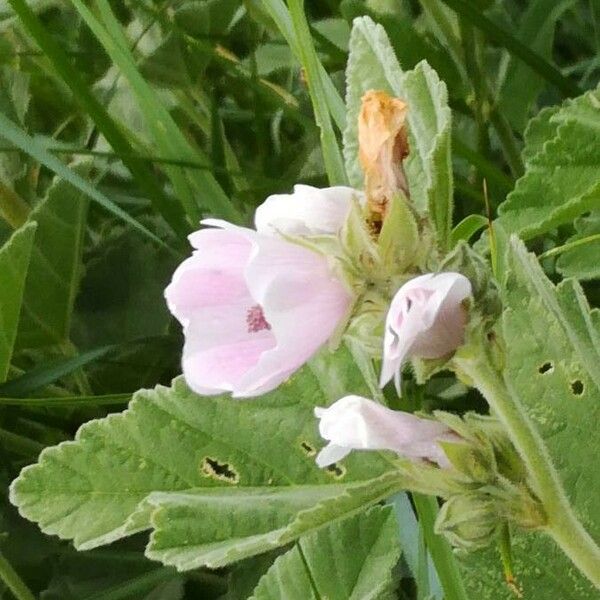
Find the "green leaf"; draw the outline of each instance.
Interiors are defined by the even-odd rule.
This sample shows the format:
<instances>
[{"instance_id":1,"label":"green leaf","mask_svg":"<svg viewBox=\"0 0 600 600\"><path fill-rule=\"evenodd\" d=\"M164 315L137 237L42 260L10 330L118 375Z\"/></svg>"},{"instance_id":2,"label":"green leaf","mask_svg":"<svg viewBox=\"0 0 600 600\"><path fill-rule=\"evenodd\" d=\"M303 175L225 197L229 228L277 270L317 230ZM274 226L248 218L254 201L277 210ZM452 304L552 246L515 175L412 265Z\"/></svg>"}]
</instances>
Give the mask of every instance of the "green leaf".
<instances>
[{"instance_id":1,"label":"green leaf","mask_svg":"<svg viewBox=\"0 0 600 600\"><path fill-rule=\"evenodd\" d=\"M269 570L261 579L250 600L319 600L323 598L330 600L391 600L396 597L395 592L396 583L392 577L394 568L401 556L397 535L397 524L391 507L374 507L366 512L344 520L338 521L319 531L302 537L293 548L276 560Z\"/></svg>"},{"instance_id":2,"label":"green leaf","mask_svg":"<svg viewBox=\"0 0 600 600\"><path fill-rule=\"evenodd\" d=\"M208 165L208 160L201 150L192 146L177 125L171 115L152 88L141 75L130 51L120 24L115 17L109 4L104 0L95 1L101 18L97 18L85 4L79 0L73 0L74 5L88 26L127 80L144 115L155 144L161 157L189 160L199 160ZM239 220L239 215L211 173L206 170L187 170L174 166L164 168L173 185L176 195L180 200L192 222L197 222L201 215L201 204L212 211L217 215L234 221Z\"/></svg>"},{"instance_id":3,"label":"green leaf","mask_svg":"<svg viewBox=\"0 0 600 600\"><path fill-rule=\"evenodd\" d=\"M73 170L68 168L58 159L46 150L43 144L30 136L4 115L0 112L0 136L5 138L21 150L35 159L100 205L109 212L128 223L138 231L162 246L167 246L163 241L85 180Z\"/></svg>"},{"instance_id":4,"label":"green leaf","mask_svg":"<svg viewBox=\"0 0 600 600\"><path fill-rule=\"evenodd\" d=\"M448 248L452 218L453 196L453 184L450 147L451 115L447 102L447 90L445 85L426 62L419 63L414 70L403 72L395 56L384 29L367 17L355 19L350 42L350 53L347 70L347 97L348 121L344 136L344 153L351 186L362 188L363 176L358 157L358 118L363 94L370 89L383 90L408 102L409 147L410 153L405 162L411 200L420 213L429 212L437 232L439 245L443 249Z\"/></svg>"},{"instance_id":5,"label":"green leaf","mask_svg":"<svg viewBox=\"0 0 600 600\"><path fill-rule=\"evenodd\" d=\"M35 224L27 224L12 235L8 242L0 250L0 382L5 381L10 363L17 331L28 266L36 228Z\"/></svg>"},{"instance_id":6,"label":"green leaf","mask_svg":"<svg viewBox=\"0 0 600 600\"><path fill-rule=\"evenodd\" d=\"M600 278L600 264L598 260L600 249L600 213L595 212L588 216L575 221L575 226L577 233L566 241L565 246L573 248L562 253L558 259L556 265L557 270L565 277L573 277L583 281Z\"/></svg>"},{"instance_id":7,"label":"green leaf","mask_svg":"<svg viewBox=\"0 0 600 600\"><path fill-rule=\"evenodd\" d=\"M590 440L595 439L600 412L600 322L598 311L590 309L579 283L567 279L556 287L547 279L534 256L528 253L522 242L513 237L509 249L510 276L505 287L504 301L507 308L503 317L503 328L507 351L505 378L518 393L521 403L543 439L564 486L567 496L583 525L596 540L600 540L600 512L597 499L600 494L600 479L595 458L590 450ZM545 597L544 588L549 596L556 595L557 587L563 588L559 597L571 600L596 597L593 588L549 539L536 536L518 536L514 548L517 578L527 594ZM507 599L510 595L501 581L499 560L495 564L493 577L487 568L478 575L477 570L490 557L489 553L473 557L469 578L472 582L472 589L486 590L482 597Z\"/></svg>"},{"instance_id":8,"label":"green leaf","mask_svg":"<svg viewBox=\"0 0 600 600\"><path fill-rule=\"evenodd\" d=\"M454 227L451 233L451 247L456 246L461 241L469 241L472 236L488 225L488 219L482 215L472 214L466 217Z\"/></svg>"},{"instance_id":9,"label":"green leaf","mask_svg":"<svg viewBox=\"0 0 600 600\"><path fill-rule=\"evenodd\" d=\"M302 49L289 12L283 0L263 0L262 5L277 26L280 32L297 59L301 62ZM331 78L323 66L319 62L318 69L328 109L335 123L340 130L344 129L346 121L346 113L344 104Z\"/></svg>"},{"instance_id":10,"label":"green leaf","mask_svg":"<svg viewBox=\"0 0 600 600\"><path fill-rule=\"evenodd\" d=\"M304 0L288 0L290 14L299 53L299 58L304 70L312 103L316 121L320 129L321 146L326 170L330 185L343 185L347 183L347 177L339 146L333 127L325 77L311 35L304 8Z\"/></svg>"},{"instance_id":11,"label":"green leaf","mask_svg":"<svg viewBox=\"0 0 600 600\"><path fill-rule=\"evenodd\" d=\"M475 4L466 0L443 0L446 5L450 7L462 17L467 20L497 43L503 46L533 70L555 86L566 96L576 96L582 93L578 85L567 78L553 65L529 47L528 42L522 42L509 31L488 19Z\"/></svg>"},{"instance_id":12,"label":"green leaf","mask_svg":"<svg viewBox=\"0 0 600 600\"><path fill-rule=\"evenodd\" d=\"M20 376L0 385L0 396L15 397L23 397L37 390L55 382L61 378L94 361L102 357L115 350L117 346L104 346L83 353L71 358L62 358L39 365Z\"/></svg>"},{"instance_id":13,"label":"green leaf","mask_svg":"<svg viewBox=\"0 0 600 600\"><path fill-rule=\"evenodd\" d=\"M384 499L399 489L401 480L395 472L391 472L380 477L357 483L320 485L312 486L298 484L286 487L266 486L257 488L209 489L179 493L151 493L143 507L152 511L151 524L154 530L146 552L147 556L183 571L201 567L218 568L245 558L286 545L301 535L317 529L330 521L352 514L365 506Z\"/></svg>"},{"instance_id":14,"label":"green leaf","mask_svg":"<svg viewBox=\"0 0 600 600\"><path fill-rule=\"evenodd\" d=\"M66 54L60 44L49 32L47 27L36 15L29 2L22 0L8 0L18 16L20 22L37 43L52 66L72 92L74 98L84 109L114 150L121 155L123 163L130 171L140 188L152 201L155 207L176 232L185 233L187 228L182 210L169 201L152 171L144 161L135 157L132 146L103 104L91 91L85 80ZM13 116L8 117L14 121Z\"/></svg>"},{"instance_id":15,"label":"green leaf","mask_svg":"<svg viewBox=\"0 0 600 600\"><path fill-rule=\"evenodd\" d=\"M520 132L524 129L529 111L543 87L545 81L539 76L532 76L531 69L514 55L511 54L506 65L498 101L500 109L515 128ZM558 21L565 11L575 4L574 0L536 0L527 4L523 14L519 16L517 36L519 40L538 53L547 60L551 59L554 36L554 32Z\"/></svg>"},{"instance_id":16,"label":"green leaf","mask_svg":"<svg viewBox=\"0 0 600 600\"><path fill-rule=\"evenodd\" d=\"M68 342L73 308L81 272L81 259L87 214L88 200L82 193L64 180L57 177L49 188L44 199L30 215L30 221L38 223L23 300L23 306L16 347L21 348L34 348ZM85 165L77 169L84 175L89 168Z\"/></svg>"},{"instance_id":17,"label":"green leaf","mask_svg":"<svg viewBox=\"0 0 600 600\"><path fill-rule=\"evenodd\" d=\"M600 88L566 103L560 110L544 111L532 124L525 155L527 159L525 175L519 179L515 188L498 210L500 224L510 233L518 233L524 240L539 235L573 219L583 213L597 206L600 199L600 179L598 175L600 161L597 149L600 144L600 120L597 115L600 104Z\"/></svg>"},{"instance_id":18,"label":"green leaf","mask_svg":"<svg viewBox=\"0 0 600 600\"><path fill-rule=\"evenodd\" d=\"M512 534L512 548L513 568L517 586L522 590L523 597L532 599L559 598L563 600L591 600L598 597L597 591L577 570L552 540L543 534L533 532ZM461 557L462 572L469 597L480 600L515 600L515 593L507 584L503 575L500 555L497 548L493 547L487 550L470 553Z\"/></svg>"},{"instance_id":19,"label":"green leaf","mask_svg":"<svg viewBox=\"0 0 600 600\"><path fill-rule=\"evenodd\" d=\"M218 514L225 505L222 501L210 503L211 494L231 495L229 502L235 507L240 494L269 493L271 489L289 486L293 495L298 485L323 487L311 504L335 491L337 500L299 518L279 543L285 543L314 525L336 517L337 511L351 511L393 493L399 484L397 476L377 484L373 480L363 486L356 483L375 478L392 469L385 455L355 453L339 465L323 470L317 468L314 457L321 444L313 412L315 404L329 405L330 400L322 390L319 377L306 368L276 391L252 402L237 402L228 397L200 397L189 391L182 379L175 381L173 387L137 392L126 412L85 424L79 431L75 440L43 451L38 464L26 468L12 486L11 498L26 518L38 522L44 532L73 540L79 549L89 549L154 526L156 530L149 552L170 561L168 548L177 546L175 519L160 517L170 511L190 513L210 504ZM194 528L193 533L202 537L202 544L222 545L226 550L222 560L239 555L235 538L247 538L248 528L266 522L258 513L270 508L260 503L240 503L242 512L255 506L256 512L236 521L233 508L228 518L215 519L212 526L196 513L196 524L202 523L206 530ZM342 350L336 379L348 392L367 393L361 376ZM178 565L195 564L194 549L185 547L190 531L184 528L172 562ZM344 496L342 486L351 484L361 488L362 492ZM188 492L189 503L183 502L177 492ZM271 520L273 528L281 528L282 521ZM213 542L205 537L214 530ZM282 520L289 523L289 511ZM255 551L267 548L259 543ZM256 487L268 489L253 492Z\"/></svg>"}]
</instances>

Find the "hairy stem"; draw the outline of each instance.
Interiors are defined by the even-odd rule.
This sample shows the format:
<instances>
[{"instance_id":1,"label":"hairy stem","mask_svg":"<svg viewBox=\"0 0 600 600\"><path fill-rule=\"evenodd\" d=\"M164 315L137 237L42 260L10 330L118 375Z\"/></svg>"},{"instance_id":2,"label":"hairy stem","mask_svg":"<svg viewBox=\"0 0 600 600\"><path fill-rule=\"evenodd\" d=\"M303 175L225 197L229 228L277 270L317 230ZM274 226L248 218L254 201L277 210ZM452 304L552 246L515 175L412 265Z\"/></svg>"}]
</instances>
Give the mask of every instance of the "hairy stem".
<instances>
[{"instance_id":1,"label":"hairy stem","mask_svg":"<svg viewBox=\"0 0 600 600\"><path fill-rule=\"evenodd\" d=\"M496 415L504 425L515 446L526 464L536 492L544 507L548 520L544 529L553 539L574 564L596 587L600 589L600 549L584 528L575 515L542 439L531 422L518 399L484 352L472 353L464 352L455 358L456 363L462 372L472 379L473 383L485 397Z\"/></svg>"}]
</instances>

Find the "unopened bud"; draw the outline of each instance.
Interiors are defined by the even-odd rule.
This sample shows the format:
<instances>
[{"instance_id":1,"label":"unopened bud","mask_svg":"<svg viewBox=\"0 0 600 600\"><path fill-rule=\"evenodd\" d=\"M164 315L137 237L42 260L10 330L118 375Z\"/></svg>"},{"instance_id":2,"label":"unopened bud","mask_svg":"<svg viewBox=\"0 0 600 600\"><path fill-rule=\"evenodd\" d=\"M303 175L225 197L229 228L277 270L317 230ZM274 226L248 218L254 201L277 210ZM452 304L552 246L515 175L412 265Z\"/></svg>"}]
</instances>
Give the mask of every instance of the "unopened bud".
<instances>
[{"instance_id":1,"label":"unopened bud","mask_svg":"<svg viewBox=\"0 0 600 600\"><path fill-rule=\"evenodd\" d=\"M468 551L484 548L490 544L500 524L500 519L495 508L495 503L490 497L476 493L453 496L444 503L436 519L435 528L436 533L444 535L453 546Z\"/></svg>"}]
</instances>

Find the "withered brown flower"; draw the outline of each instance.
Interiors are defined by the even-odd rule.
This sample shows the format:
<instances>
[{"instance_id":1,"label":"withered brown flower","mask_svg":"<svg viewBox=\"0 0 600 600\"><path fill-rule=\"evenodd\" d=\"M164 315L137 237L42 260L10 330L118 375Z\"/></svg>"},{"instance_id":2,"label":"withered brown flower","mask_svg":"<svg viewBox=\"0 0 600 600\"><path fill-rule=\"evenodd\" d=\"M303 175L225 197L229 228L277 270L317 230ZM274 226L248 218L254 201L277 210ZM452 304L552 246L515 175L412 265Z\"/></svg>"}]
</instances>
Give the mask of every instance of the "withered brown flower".
<instances>
[{"instance_id":1,"label":"withered brown flower","mask_svg":"<svg viewBox=\"0 0 600 600\"><path fill-rule=\"evenodd\" d=\"M365 177L365 189L369 212L380 221L385 217L387 204L394 194L401 190L407 197L409 192L403 166L403 161L409 153L407 129L407 120L408 105L399 98L395 98L383 91L369 90L363 95L358 125L359 158Z\"/></svg>"}]
</instances>

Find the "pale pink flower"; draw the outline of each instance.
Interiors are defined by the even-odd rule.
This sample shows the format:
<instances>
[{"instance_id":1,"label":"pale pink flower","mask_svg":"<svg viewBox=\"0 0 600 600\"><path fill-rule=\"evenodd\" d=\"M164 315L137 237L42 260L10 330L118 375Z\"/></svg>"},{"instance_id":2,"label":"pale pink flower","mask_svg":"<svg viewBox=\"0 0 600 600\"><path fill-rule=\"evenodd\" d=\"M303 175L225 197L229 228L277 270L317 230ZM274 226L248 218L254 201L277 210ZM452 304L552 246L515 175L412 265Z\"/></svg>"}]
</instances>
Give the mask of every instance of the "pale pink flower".
<instances>
[{"instance_id":1,"label":"pale pink flower","mask_svg":"<svg viewBox=\"0 0 600 600\"><path fill-rule=\"evenodd\" d=\"M464 342L464 331L467 320L467 311L463 303L472 293L470 281L459 273L446 272L419 276L409 281L398 290L392 301L386 319L383 350L383 361L380 382L382 387L394 377L397 390L400 394L400 377L403 364L410 356L429 359L440 358L452 352Z\"/></svg>"},{"instance_id":2,"label":"pale pink flower","mask_svg":"<svg viewBox=\"0 0 600 600\"><path fill-rule=\"evenodd\" d=\"M320 419L319 426L320 435L330 443L321 450L316 459L318 466L325 467L344 458L353 450L391 450L407 458L427 460L447 468L450 464L439 442L446 441L457 442L460 438L447 427L439 422L418 417L408 413L392 410L373 401L359 396L351 395L340 399L328 408L315 407L315 415Z\"/></svg>"},{"instance_id":3,"label":"pale pink flower","mask_svg":"<svg viewBox=\"0 0 600 600\"><path fill-rule=\"evenodd\" d=\"M165 292L168 307L184 327L183 372L187 383L194 391L205 395L232 392L234 397L248 397L260 395L274 389L307 361L331 336L346 316L351 304L351 295L342 282L332 273L326 256L274 236L268 236L221 221L208 220L203 223L216 227L196 231L189 238L196 252L179 266Z\"/></svg>"},{"instance_id":4,"label":"pale pink flower","mask_svg":"<svg viewBox=\"0 0 600 600\"><path fill-rule=\"evenodd\" d=\"M325 188L316 188L311 186L298 184L294 186L294 192L290 194L278 194L269 196L257 209L255 213L255 227L258 232L270 235L277 233L300 236L310 235L335 234L339 232L346 220L354 198L360 202L364 202L364 194L350 187L340 186Z\"/></svg>"}]
</instances>

